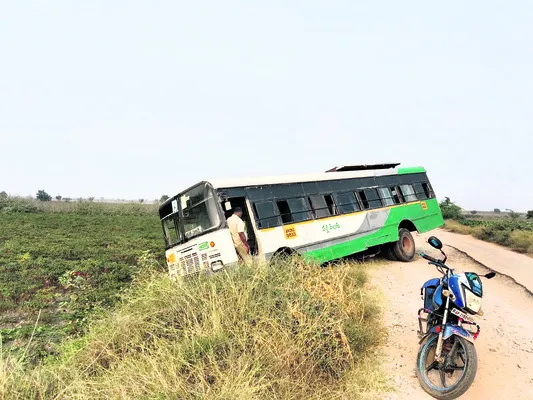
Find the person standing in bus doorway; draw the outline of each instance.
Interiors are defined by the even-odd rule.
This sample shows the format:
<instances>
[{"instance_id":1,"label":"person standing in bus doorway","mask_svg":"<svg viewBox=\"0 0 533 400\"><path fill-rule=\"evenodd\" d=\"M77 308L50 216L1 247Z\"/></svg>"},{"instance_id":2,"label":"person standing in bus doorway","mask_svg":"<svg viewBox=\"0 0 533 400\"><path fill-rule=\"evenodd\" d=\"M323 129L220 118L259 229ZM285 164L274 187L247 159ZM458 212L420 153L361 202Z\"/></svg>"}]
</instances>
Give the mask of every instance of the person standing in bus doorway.
<instances>
[{"instance_id":1,"label":"person standing in bus doorway","mask_svg":"<svg viewBox=\"0 0 533 400\"><path fill-rule=\"evenodd\" d=\"M245 226L244 222L241 217L243 213L241 207L235 207L232 215L227 220L228 225L233 241L234 245L239 256L246 265L250 264L252 260L245 232Z\"/></svg>"}]
</instances>

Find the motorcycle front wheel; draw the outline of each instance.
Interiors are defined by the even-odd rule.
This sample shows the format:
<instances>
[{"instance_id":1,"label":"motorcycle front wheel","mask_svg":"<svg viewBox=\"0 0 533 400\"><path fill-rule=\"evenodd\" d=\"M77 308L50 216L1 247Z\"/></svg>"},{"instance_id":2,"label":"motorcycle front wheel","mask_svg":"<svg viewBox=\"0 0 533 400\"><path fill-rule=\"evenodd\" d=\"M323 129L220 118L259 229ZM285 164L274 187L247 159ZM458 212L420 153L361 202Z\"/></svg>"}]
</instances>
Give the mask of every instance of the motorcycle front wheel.
<instances>
[{"instance_id":1,"label":"motorcycle front wheel","mask_svg":"<svg viewBox=\"0 0 533 400\"><path fill-rule=\"evenodd\" d=\"M442 355L444 358L444 363L439 363L435 361L435 355L438 338L438 334L432 334L420 347L417 358L417 365L416 369L417 377L422 387L428 394L437 399L444 400L450 400L455 399L465 393L469 388L473 382L477 371L477 355L474 344L458 336L453 336L444 341Z\"/></svg>"}]
</instances>

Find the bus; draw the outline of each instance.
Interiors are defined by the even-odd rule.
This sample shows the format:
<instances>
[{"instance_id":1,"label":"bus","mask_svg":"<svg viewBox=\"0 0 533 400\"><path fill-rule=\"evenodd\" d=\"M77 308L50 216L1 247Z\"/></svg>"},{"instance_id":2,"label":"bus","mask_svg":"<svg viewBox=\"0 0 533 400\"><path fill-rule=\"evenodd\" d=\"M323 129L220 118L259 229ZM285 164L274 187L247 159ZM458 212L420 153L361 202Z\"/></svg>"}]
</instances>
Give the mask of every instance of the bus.
<instances>
[{"instance_id":1,"label":"bus","mask_svg":"<svg viewBox=\"0 0 533 400\"><path fill-rule=\"evenodd\" d=\"M409 262L415 257L415 244L411 232L426 232L442 226L444 222L433 188L423 167L400 167L399 163L392 164L350 165L333 168L321 173L250 178L202 181L170 198L159 206L159 215L162 225L168 271L171 277L203 273L214 273L239 262L226 221L235 207L241 207L251 256L258 262L269 262L278 255L297 254L305 259L323 263L365 252L384 253L388 259Z\"/></svg>"}]
</instances>

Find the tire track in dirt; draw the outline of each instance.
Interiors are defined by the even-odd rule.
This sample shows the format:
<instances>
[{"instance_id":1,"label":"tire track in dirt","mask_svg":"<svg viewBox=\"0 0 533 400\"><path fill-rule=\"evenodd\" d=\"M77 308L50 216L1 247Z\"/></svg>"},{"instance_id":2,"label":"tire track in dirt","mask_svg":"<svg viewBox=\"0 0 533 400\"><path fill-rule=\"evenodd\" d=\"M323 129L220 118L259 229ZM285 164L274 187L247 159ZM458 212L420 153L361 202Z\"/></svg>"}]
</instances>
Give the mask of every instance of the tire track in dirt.
<instances>
[{"instance_id":1,"label":"tire track in dirt","mask_svg":"<svg viewBox=\"0 0 533 400\"><path fill-rule=\"evenodd\" d=\"M491 280L484 279L483 317L475 317L482 331L475 344L478 357L478 370L473 385L460 399L473 400L533 399L533 299L521 285L516 284L511 276L499 275ZM438 271L419 256L411 263L389 262L370 271L373 284L380 288L384 296L384 321L389 333L383 351L386 357L385 366L392 385L398 390L393 393L383 394L382 399L406 399L413 400L432 399L420 386L415 373L415 363L419 346L416 332L418 328L417 311L422 305L420 286L428 279L439 276ZM448 264L458 271L472 271L481 274L486 273L486 268L462 252L444 244L444 249L448 255ZM439 253L425 242L426 235L414 235L417 245L417 253L424 251L436 257Z\"/></svg>"}]
</instances>

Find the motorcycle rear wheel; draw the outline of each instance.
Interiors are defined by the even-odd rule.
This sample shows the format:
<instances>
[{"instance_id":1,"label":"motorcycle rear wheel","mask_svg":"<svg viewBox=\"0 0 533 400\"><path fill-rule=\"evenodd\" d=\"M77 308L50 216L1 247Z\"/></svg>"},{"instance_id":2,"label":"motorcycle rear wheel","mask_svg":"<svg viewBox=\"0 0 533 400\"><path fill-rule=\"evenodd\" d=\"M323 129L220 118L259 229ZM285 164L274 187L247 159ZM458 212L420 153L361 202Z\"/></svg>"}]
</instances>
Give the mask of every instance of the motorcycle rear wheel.
<instances>
[{"instance_id":1,"label":"motorcycle rear wheel","mask_svg":"<svg viewBox=\"0 0 533 400\"><path fill-rule=\"evenodd\" d=\"M457 342L456 347L455 356L449 353L445 355L445 364L439 365L434 362L434 357L438 338L438 334L432 334L420 347L417 358L416 369L417 377L421 386L428 394L437 399L442 400L450 400L455 399L463 394L469 389L475 378L477 371L477 354L473 344L465 339L455 335L448 339L448 346L453 347L453 343ZM430 381L429 372L438 371L439 379L438 385ZM447 377L452 378L457 372L460 378L450 386L445 385Z\"/></svg>"}]
</instances>

